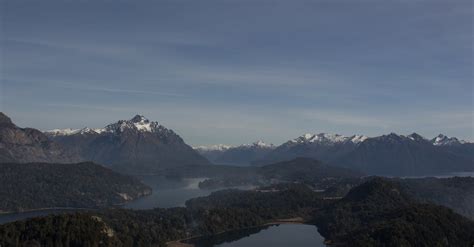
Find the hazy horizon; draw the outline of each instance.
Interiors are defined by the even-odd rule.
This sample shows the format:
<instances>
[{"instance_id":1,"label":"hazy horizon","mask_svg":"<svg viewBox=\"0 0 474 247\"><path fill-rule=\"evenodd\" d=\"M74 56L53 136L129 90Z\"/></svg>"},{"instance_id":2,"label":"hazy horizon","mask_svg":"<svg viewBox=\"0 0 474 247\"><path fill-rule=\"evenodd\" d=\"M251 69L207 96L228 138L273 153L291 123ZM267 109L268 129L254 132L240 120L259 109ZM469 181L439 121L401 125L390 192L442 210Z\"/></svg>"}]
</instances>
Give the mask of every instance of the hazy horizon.
<instances>
[{"instance_id":1,"label":"hazy horizon","mask_svg":"<svg viewBox=\"0 0 474 247\"><path fill-rule=\"evenodd\" d=\"M5 112L18 126L42 129L99 127L140 114L175 131L192 146L219 144L239 145L261 139L270 143L278 144L306 133L362 134L374 137L392 132L405 135L416 132L429 139L441 133L469 141L474 141L472 23L473 1L363 1L356 3L352 1L122 1L6 1L1 2L0 111Z\"/></svg>"}]
</instances>

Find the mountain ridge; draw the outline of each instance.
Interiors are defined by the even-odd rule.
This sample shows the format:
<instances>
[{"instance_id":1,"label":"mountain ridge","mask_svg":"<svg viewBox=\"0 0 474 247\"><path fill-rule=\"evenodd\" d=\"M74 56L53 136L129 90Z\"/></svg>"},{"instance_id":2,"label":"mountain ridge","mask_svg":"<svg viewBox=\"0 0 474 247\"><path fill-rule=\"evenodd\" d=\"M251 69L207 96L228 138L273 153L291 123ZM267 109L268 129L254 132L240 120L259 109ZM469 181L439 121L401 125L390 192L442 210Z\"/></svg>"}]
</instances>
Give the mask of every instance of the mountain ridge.
<instances>
[{"instance_id":1,"label":"mountain ridge","mask_svg":"<svg viewBox=\"0 0 474 247\"><path fill-rule=\"evenodd\" d=\"M64 148L56 142L52 141L44 134L40 131L32 128L21 128L15 125L9 117L2 112L0 112L0 162L17 162L21 163L38 162L74 163L82 160L80 156L76 153Z\"/></svg>"}]
</instances>

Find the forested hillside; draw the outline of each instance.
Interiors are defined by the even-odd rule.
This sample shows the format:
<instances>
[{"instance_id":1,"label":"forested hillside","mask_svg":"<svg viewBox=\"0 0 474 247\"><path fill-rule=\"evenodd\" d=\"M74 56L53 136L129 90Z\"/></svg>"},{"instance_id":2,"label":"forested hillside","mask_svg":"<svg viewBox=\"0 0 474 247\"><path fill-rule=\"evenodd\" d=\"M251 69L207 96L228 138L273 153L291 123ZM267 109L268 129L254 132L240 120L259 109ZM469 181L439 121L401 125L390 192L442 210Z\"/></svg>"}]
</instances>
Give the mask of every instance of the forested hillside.
<instances>
[{"instance_id":1,"label":"forested hillside","mask_svg":"<svg viewBox=\"0 0 474 247\"><path fill-rule=\"evenodd\" d=\"M93 163L85 162L86 163L70 164L30 163L23 164L13 163L0 163L0 212L20 211L45 208L62 207L93 208L99 208L119 204L147 195L151 193L151 189L136 179L128 176L117 173L109 169Z\"/></svg>"}]
</instances>

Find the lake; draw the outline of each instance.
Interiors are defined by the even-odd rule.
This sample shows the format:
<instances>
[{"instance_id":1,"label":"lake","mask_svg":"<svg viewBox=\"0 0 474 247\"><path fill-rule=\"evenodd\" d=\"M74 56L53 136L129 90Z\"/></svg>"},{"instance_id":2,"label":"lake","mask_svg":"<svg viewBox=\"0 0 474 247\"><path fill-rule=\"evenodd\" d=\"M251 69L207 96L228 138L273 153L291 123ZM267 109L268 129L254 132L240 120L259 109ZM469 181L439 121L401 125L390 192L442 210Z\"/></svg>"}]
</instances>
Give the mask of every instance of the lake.
<instances>
[{"instance_id":1,"label":"lake","mask_svg":"<svg viewBox=\"0 0 474 247\"><path fill-rule=\"evenodd\" d=\"M128 203L123 206L124 208L135 209L150 209L158 207L165 208L184 206L186 201L192 198L206 196L217 190L201 190L198 186L199 182L205 180L205 178L179 179L171 179L160 176L140 176L139 179L153 189L153 193L149 196L143 197ZM0 224L35 217L63 213L69 213L77 211L82 211L85 209L46 209L44 210L40 210L25 212L0 215ZM237 187L241 189L249 189L252 187L248 186L249 187Z\"/></svg>"},{"instance_id":2,"label":"lake","mask_svg":"<svg viewBox=\"0 0 474 247\"><path fill-rule=\"evenodd\" d=\"M261 228L257 228L228 232L210 237L200 238L187 241L188 243L192 243L197 247L260 247L264 246L281 247L286 247L290 246L297 247L325 247L324 238L320 235L315 226L302 224L280 224Z\"/></svg>"},{"instance_id":3,"label":"lake","mask_svg":"<svg viewBox=\"0 0 474 247\"><path fill-rule=\"evenodd\" d=\"M124 205L124 208L135 209L150 209L158 207L164 208L185 206L186 200L197 197L209 195L213 190L203 190L199 189L198 184L207 178L178 179L169 179L164 177L154 176L142 176L138 178L144 183L151 187L153 191L151 195L137 199Z\"/></svg>"},{"instance_id":4,"label":"lake","mask_svg":"<svg viewBox=\"0 0 474 247\"><path fill-rule=\"evenodd\" d=\"M201 190L198 186L199 182L205 180L205 178L179 179L171 179L160 176L142 176L138 178L153 189L153 193L149 196L140 198L124 205L123 208L136 209L150 209L158 207L164 208L184 206L186 200L197 197L206 196L213 192L219 190ZM0 214L0 224L35 217L49 215L49 214L68 213L78 211L82 211L85 209L47 209L45 210L40 210L27 212L7 214ZM474 172L461 172L434 176L440 178L444 178L457 176L466 177L470 176L474 178ZM251 185L250 186L236 187L239 189L252 189Z\"/></svg>"}]
</instances>

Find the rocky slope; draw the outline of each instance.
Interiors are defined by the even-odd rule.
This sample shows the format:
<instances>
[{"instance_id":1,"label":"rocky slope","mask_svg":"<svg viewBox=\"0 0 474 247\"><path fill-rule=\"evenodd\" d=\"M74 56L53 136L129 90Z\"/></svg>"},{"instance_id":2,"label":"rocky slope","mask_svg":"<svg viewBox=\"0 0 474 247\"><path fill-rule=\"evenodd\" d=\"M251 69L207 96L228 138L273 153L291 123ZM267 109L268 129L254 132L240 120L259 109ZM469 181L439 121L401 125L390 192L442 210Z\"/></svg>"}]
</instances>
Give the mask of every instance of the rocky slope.
<instances>
[{"instance_id":1,"label":"rocky slope","mask_svg":"<svg viewBox=\"0 0 474 247\"><path fill-rule=\"evenodd\" d=\"M81 160L80 156L72 150L65 149L58 144L51 140L44 134L38 130L30 128L21 128L15 125L8 116L0 112L0 162L17 162L21 163L30 162L44 162L67 163L76 162Z\"/></svg>"}]
</instances>

